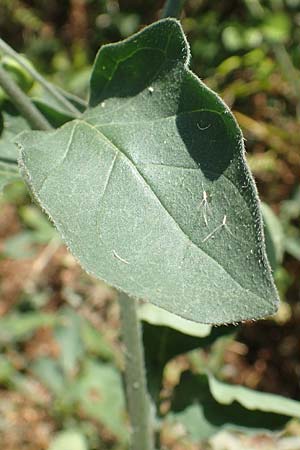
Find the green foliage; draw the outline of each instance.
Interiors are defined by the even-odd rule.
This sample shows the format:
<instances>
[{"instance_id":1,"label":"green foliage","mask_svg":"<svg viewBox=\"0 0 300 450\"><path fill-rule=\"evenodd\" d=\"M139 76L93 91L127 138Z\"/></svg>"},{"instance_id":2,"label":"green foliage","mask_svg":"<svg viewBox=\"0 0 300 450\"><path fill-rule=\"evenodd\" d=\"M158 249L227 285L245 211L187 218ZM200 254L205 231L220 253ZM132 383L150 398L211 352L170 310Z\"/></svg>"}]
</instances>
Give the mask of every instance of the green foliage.
<instances>
[{"instance_id":1,"label":"green foliage","mask_svg":"<svg viewBox=\"0 0 300 450\"><path fill-rule=\"evenodd\" d=\"M22 146L22 171L35 197L53 220L71 250L86 270L132 296L145 299L169 311L191 320L204 323L226 323L268 315L276 311L277 297L264 250L261 221L254 185L244 160L244 152L241 133L229 111L218 97L205 87L187 68L189 58L188 47L178 22L169 19L155 24L124 42L103 47L97 56L91 78L90 106L80 119L69 123L55 132L33 132L24 134L18 140ZM145 65L149 68L145 77Z\"/></svg>"},{"instance_id":2,"label":"green foliage","mask_svg":"<svg viewBox=\"0 0 300 450\"><path fill-rule=\"evenodd\" d=\"M2 345L6 343L10 343L15 341L19 341L31 335L39 328L43 326L50 326L56 323L58 319L52 315L43 313L33 313L29 315L13 315L1 318L0 321L0 342Z\"/></svg>"},{"instance_id":3,"label":"green foliage","mask_svg":"<svg viewBox=\"0 0 300 450\"><path fill-rule=\"evenodd\" d=\"M23 67L10 56L5 56L0 59L0 63L3 68L11 74L14 79L24 92L28 92L32 87L34 83L33 79ZM30 64L26 58L22 57L26 62L28 64ZM1 92L0 95L1 97Z\"/></svg>"},{"instance_id":4,"label":"green foliage","mask_svg":"<svg viewBox=\"0 0 300 450\"><path fill-rule=\"evenodd\" d=\"M78 384L74 388L76 398L80 401L83 412L93 419L100 421L105 426L122 441L127 440L127 431L125 425L125 405L121 379L120 375L116 369L107 364L97 364L93 362L89 362L84 366L82 375Z\"/></svg>"},{"instance_id":5,"label":"green foliage","mask_svg":"<svg viewBox=\"0 0 300 450\"><path fill-rule=\"evenodd\" d=\"M198 348L205 349L210 346L221 337L234 333L234 327L221 327L213 328L207 325L199 324L182 318L176 315L163 310L150 304L143 304L140 308L139 314L143 322L143 339L145 351L145 358L148 381L148 389L152 396L153 400L158 406L159 402L159 394L162 388L163 374L167 363L172 359L177 356Z\"/></svg>"},{"instance_id":6,"label":"green foliage","mask_svg":"<svg viewBox=\"0 0 300 450\"><path fill-rule=\"evenodd\" d=\"M206 439L223 428L239 430L250 433L268 432L280 429L293 417L300 418L300 410L298 402L275 395L258 392L239 386L226 384L207 374L195 375L185 372L182 376L179 384L175 391L169 420L183 424L187 434L195 441Z\"/></svg>"},{"instance_id":7,"label":"green foliage","mask_svg":"<svg viewBox=\"0 0 300 450\"><path fill-rule=\"evenodd\" d=\"M31 129L26 121L18 112L10 101L6 99L0 105L0 115L3 127L0 134L0 193L6 185L21 178L20 177L17 165L18 156L19 152L17 147L15 141L22 132ZM52 126L57 127L62 125L74 117L67 113L57 106L55 102L50 102L41 98L33 99L34 103L47 119Z\"/></svg>"},{"instance_id":8,"label":"green foliage","mask_svg":"<svg viewBox=\"0 0 300 450\"><path fill-rule=\"evenodd\" d=\"M185 65L188 51L183 35L174 21L158 23L122 43L104 46L97 56L92 74L90 104L85 112L85 102L63 93L84 114L75 124L71 115L30 81L25 85L27 74L13 65L5 65L25 90L29 89L34 103L55 128L63 127L49 134L33 133L24 138L25 155L24 162L37 198L63 234L67 243L84 267L109 283L192 320L211 322L221 322L261 316L273 311L276 298L261 240L261 220L252 180L245 165L240 131L225 105L190 73ZM69 308L60 307L56 315L32 311L39 303L39 295L49 298L47 292L26 293L19 309L0 319L0 344L4 353L0 358L0 385L22 391L31 379L40 380L54 398L51 413L58 428L66 430L55 436L49 450L105 448L89 427L102 426L125 448L128 437L120 368L120 355L97 329ZM290 10L296 11L296 2L280 7L245 1L251 15L236 13L229 4L195 6L196 2L188 2L183 26L191 37L193 65L204 76L215 74L208 82L221 92L236 109L245 111L252 102L258 105L254 119L237 114L245 130L253 132L248 139L250 150L255 138L263 136L267 151L249 156L252 167L264 176L258 179L270 187L266 197L276 195L268 177L279 171L279 153L291 164L297 160L298 142L294 136L290 145L287 137L292 124L269 125L269 121L293 113L293 86L278 85L278 63L270 55L278 44L288 44L292 63L299 61L299 48L292 39L298 14L290 15ZM268 433L283 429L292 416L299 419L299 402L225 383L206 373L194 374L185 372L174 392L169 414L160 411L161 389L166 376L166 366L175 357L196 349L202 349L198 372L205 364L219 376L218 346L224 356L226 335L232 336L236 329L194 323L147 303L140 307L149 389L157 408L160 427L164 420L180 425L197 444L224 428L251 433ZM282 295L286 294L281 277L291 277L283 267L284 254L300 260L299 192L296 188L290 198L281 202L278 216L264 203L262 207L267 255ZM24 229L7 239L1 250L1 255L15 259L35 256L40 245L57 238L50 224L36 208L26 205L17 209ZM55 77L74 87L75 92L83 93L90 73L87 54L80 39L70 50L73 61L54 39L45 45L40 40L33 51L54 55L45 70L56 70ZM16 165L18 150L14 143L28 126L0 92L0 188L19 178ZM145 20L137 13L114 11L97 16L97 25L102 41L132 34ZM57 356L37 357L20 368L14 357L40 329L50 329L59 351ZM273 76L284 102L271 94ZM268 111L266 124L258 117ZM43 24L35 19L36 31ZM296 153L288 153L294 144Z\"/></svg>"},{"instance_id":9,"label":"green foliage","mask_svg":"<svg viewBox=\"0 0 300 450\"><path fill-rule=\"evenodd\" d=\"M59 349L58 358L42 357L36 359L30 366L30 371L47 387L54 397L56 414L62 419L69 416L79 414L101 424L121 441L127 440L127 431L125 421L125 411L124 398L120 374L118 370L108 360L113 361L116 357L106 339L85 320L69 308L61 310L59 316L43 315L32 312L17 316L12 316L1 324L3 330L0 342L16 340L25 340L33 332L41 326L52 326L55 341ZM94 339L98 344L96 359L90 346ZM5 329L10 330L11 335L6 334ZM14 329L9 325L14 324Z\"/></svg>"}]
</instances>

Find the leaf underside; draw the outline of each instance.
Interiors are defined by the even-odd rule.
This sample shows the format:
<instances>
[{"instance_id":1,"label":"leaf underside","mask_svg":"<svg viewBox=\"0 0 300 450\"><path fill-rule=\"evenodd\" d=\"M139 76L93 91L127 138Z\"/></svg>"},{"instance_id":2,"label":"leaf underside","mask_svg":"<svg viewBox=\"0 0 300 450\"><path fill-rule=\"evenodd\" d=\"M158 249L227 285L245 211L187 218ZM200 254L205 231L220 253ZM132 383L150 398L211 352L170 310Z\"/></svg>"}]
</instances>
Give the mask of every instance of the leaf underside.
<instances>
[{"instance_id":1,"label":"leaf underside","mask_svg":"<svg viewBox=\"0 0 300 450\"><path fill-rule=\"evenodd\" d=\"M221 100L188 69L189 49L180 25L175 19L164 19L122 42L103 46L97 55L92 74L89 106L80 119L72 121L53 132L28 132L20 140L22 151L22 170L36 198L52 219L72 252L87 271L133 297L141 298L178 315L197 322L219 324L257 318L275 313L277 296L265 253L260 214L255 187L245 163L242 135L231 113Z\"/></svg>"}]
</instances>

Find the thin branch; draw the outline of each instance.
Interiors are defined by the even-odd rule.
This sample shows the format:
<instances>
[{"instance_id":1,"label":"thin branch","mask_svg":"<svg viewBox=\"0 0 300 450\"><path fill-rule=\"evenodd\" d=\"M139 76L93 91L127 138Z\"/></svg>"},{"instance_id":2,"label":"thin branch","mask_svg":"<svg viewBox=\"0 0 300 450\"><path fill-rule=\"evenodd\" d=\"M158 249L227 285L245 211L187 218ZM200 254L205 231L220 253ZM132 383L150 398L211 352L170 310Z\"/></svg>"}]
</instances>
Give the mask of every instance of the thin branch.
<instances>
[{"instance_id":1,"label":"thin branch","mask_svg":"<svg viewBox=\"0 0 300 450\"><path fill-rule=\"evenodd\" d=\"M0 65L0 85L9 97L21 114L28 122L33 129L48 130L52 129L51 125L30 100L2 67Z\"/></svg>"},{"instance_id":2,"label":"thin branch","mask_svg":"<svg viewBox=\"0 0 300 450\"><path fill-rule=\"evenodd\" d=\"M3 40L0 37L0 49L6 54L10 56L16 60L33 78L43 86L46 91L48 91L50 95L54 98L69 112L77 117L81 114L76 107L66 98L50 83L37 71L36 71L34 67L29 64L12 48Z\"/></svg>"}]
</instances>

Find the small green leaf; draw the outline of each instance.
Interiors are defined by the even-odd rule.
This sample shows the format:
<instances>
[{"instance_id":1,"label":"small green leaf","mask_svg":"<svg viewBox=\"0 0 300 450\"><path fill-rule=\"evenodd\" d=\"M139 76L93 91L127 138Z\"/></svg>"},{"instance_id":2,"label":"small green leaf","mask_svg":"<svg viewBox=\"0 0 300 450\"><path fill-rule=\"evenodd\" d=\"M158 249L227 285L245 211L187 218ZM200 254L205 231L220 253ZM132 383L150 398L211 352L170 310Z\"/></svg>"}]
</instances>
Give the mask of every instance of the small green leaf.
<instances>
[{"instance_id":1,"label":"small green leaf","mask_svg":"<svg viewBox=\"0 0 300 450\"><path fill-rule=\"evenodd\" d=\"M16 374L16 370L14 366L4 355L0 355L0 383L3 387L3 385L9 386L12 384L14 377Z\"/></svg>"},{"instance_id":2,"label":"small green leaf","mask_svg":"<svg viewBox=\"0 0 300 450\"><path fill-rule=\"evenodd\" d=\"M34 361L31 367L31 370L35 376L37 376L44 385L46 387L59 398L63 397L65 394L71 394L69 391L65 392L66 385L66 381L62 370L58 362L54 360L49 358L44 357L38 359Z\"/></svg>"},{"instance_id":3,"label":"small green leaf","mask_svg":"<svg viewBox=\"0 0 300 450\"><path fill-rule=\"evenodd\" d=\"M79 315L75 313L75 311L70 308L64 308L60 315L61 320L59 325L55 329L54 335L60 349L59 360L60 365L65 375L70 377L76 373L77 366L79 361L83 355L84 351L83 342L81 336L81 319Z\"/></svg>"},{"instance_id":4,"label":"small green leaf","mask_svg":"<svg viewBox=\"0 0 300 450\"><path fill-rule=\"evenodd\" d=\"M174 398L171 407L172 412L168 415L171 422L179 422L184 426L187 434L195 441L200 441L208 438L217 432L224 428L252 433L276 431L282 429L291 418L300 418L300 403L296 401L276 395L254 391L244 387L224 383L211 376L205 375L194 375L186 372L182 376L179 386L175 390Z\"/></svg>"},{"instance_id":5,"label":"small green leaf","mask_svg":"<svg viewBox=\"0 0 300 450\"><path fill-rule=\"evenodd\" d=\"M84 368L76 384L72 386L73 393L74 397L78 402L83 413L89 417L98 421L103 425L111 432L117 436L122 440L127 439L125 404L120 373L112 365L91 361L86 361Z\"/></svg>"},{"instance_id":6,"label":"small green leaf","mask_svg":"<svg viewBox=\"0 0 300 450\"><path fill-rule=\"evenodd\" d=\"M47 119L51 125L55 128L56 128L73 119L74 117L60 108L52 105L51 103L46 101L38 98L33 100L34 103L40 111Z\"/></svg>"},{"instance_id":7,"label":"small green leaf","mask_svg":"<svg viewBox=\"0 0 300 450\"><path fill-rule=\"evenodd\" d=\"M84 344L87 351L103 359L112 361L116 361L116 351L101 332L96 329L92 324L83 318L82 319L82 327L81 331Z\"/></svg>"},{"instance_id":8,"label":"small green leaf","mask_svg":"<svg viewBox=\"0 0 300 450\"><path fill-rule=\"evenodd\" d=\"M0 318L0 343L4 344L6 343L22 341L28 339L38 328L43 327L53 327L59 320L52 314L32 312L27 313L19 314L11 314Z\"/></svg>"},{"instance_id":9,"label":"small green leaf","mask_svg":"<svg viewBox=\"0 0 300 450\"><path fill-rule=\"evenodd\" d=\"M33 240L38 243L49 243L50 240L54 239L60 240L55 229L48 219L46 215L35 205L31 205L20 206L19 213L20 217L24 225L28 227L33 235Z\"/></svg>"},{"instance_id":10,"label":"small green leaf","mask_svg":"<svg viewBox=\"0 0 300 450\"><path fill-rule=\"evenodd\" d=\"M266 257L261 217L254 183L246 165L241 132L229 110L220 99L189 71L189 49L179 22L167 18L152 25L125 41L102 47L96 59L92 75L89 107L80 119L68 123L53 133L33 132L23 134L19 140L22 146L22 171L34 195L56 225L68 246L86 270L133 297L141 298L187 319L202 323L227 323L269 315L276 311L278 298Z\"/></svg>"},{"instance_id":11,"label":"small green leaf","mask_svg":"<svg viewBox=\"0 0 300 450\"><path fill-rule=\"evenodd\" d=\"M16 260L20 260L24 259L31 258L36 254L38 250L35 245L34 233L26 231L22 231L22 232L14 235L6 239L4 243L2 252L1 252L4 257L9 258Z\"/></svg>"}]
</instances>

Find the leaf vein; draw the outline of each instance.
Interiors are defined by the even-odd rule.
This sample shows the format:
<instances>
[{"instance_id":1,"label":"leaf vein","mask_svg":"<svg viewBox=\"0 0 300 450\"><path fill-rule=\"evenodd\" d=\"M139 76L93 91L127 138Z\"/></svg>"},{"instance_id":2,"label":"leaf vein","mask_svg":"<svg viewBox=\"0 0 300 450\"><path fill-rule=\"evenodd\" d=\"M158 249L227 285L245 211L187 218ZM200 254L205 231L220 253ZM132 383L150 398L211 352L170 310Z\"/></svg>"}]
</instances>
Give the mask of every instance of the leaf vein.
<instances>
[{"instance_id":1,"label":"leaf vein","mask_svg":"<svg viewBox=\"0 0 300 450\"><path fill-rule=\"evenodd\" d=\"M107 142L116 152L120 154L129 161L136 171L137 173L149 189L152 194L169 216L173 221L175 225L180 231L186 237L188 242L199 251L203 253L215 262L223 271L227 273L234 282L244 291L250 291L254 296L258 297L256 293L242 286L239 281L234 278L232 274L227 271L225 267L224 267L214 258L210 255L203 249L195 244L180 226L175 219L168 210L167 208L161 201L151 187L147 182L137 167L132 159L118 148L112 141L99 130L94 126L87 122L81 119L76 119L77 122L81 122L84 125L88 126L101 136L101 138ZM265 300L259 297L261 301L265 301Z\"/></svg>"}]
</instances>

